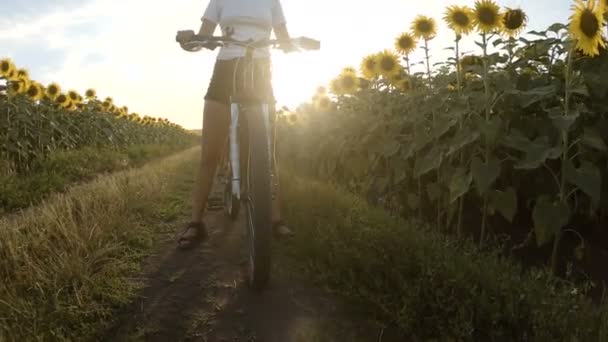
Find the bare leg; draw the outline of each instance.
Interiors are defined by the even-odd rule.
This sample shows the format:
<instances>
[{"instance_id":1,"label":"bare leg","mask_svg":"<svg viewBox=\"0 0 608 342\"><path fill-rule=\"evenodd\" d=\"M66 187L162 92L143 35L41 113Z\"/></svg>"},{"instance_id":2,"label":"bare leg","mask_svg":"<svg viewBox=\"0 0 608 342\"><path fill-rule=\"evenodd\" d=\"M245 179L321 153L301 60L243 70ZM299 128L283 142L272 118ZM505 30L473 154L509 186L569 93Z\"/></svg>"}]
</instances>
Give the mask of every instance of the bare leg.
<instances>
[{"instance_id":1,"label":"bare leg","mask_svg":"<svg viewBox=\"0 0 608 342\"><path fill-rule=\"evenodd\" d=\"M192 222L197 223L202 222L203 215L211 189L218 162L220 158L228 133L230 122L230 117L229 106L215 101L205 101L203 125L203 136L201 150L201 156L199 170L196 175L195 187L193 192L192 201Z\"/></svg>"},{"instance_id":2,"label":"bare leg","mask_svg":"<svg viewBox=\"0 0 608 342\"><path fill-rule=\"evenodd\" d=\"M276 146L277 142L276 129L276 122L273 122L271 130L271 134L272 144L273 149L272 153L273 157L272 160L273 176L271 179L271 184L273 192L272 205L272 221L274 228L276 234L280 236L288 236L294 234L285 223L282 218L281 207L280 186L277 162L276 157Z\"/></svg>"}]
</instances>

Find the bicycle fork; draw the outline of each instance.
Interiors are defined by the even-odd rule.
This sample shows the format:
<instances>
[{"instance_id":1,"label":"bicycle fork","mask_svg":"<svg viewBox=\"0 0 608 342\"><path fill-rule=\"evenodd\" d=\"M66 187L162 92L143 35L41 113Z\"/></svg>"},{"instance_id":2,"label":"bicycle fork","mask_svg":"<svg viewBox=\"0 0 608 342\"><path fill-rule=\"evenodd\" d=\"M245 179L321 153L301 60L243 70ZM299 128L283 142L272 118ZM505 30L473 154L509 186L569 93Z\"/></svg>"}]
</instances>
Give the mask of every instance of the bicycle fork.
<instances>
[{"instance_id":1,"label":"bicycle fork","mask_svg":"<svg viewBox=\"0 0 608 342\"><path fill-rule=\"evenodd\" d=\"M231 103L231 117L229 134L230 146L230 159L232 172L231 183L232 195L241 201L241 197L240 152L239 130L240 116L239 104L235 103ZM270 130L269 111L269 105L263 104L261 107L262 118L250 118L256 120L262 119L264 122L267 140L268 155L270 165L272 170L272 147ZM274 188L271 184L273 196L274 197Z\"/></svg>"}]
</instances>

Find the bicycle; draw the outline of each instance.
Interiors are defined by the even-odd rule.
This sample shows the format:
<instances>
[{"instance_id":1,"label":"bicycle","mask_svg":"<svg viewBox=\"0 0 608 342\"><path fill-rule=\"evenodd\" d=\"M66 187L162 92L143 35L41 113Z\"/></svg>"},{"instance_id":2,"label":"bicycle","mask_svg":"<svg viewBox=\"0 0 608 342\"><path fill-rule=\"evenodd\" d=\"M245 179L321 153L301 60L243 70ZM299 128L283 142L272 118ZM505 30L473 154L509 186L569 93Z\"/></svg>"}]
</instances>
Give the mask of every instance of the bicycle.
<instances>
[{"instance_id":1,"label":"bicycle","mask_svg":"<svg viewBox=\"0 0 608 342\"><path fill-rule=\"evenodd\" d=\"M254 88L254 60L253 55L256 49L281 47L287 44L299 50L320 50L320 42L306 37L293 38L288 41L268 40L243 42L232 39L229 32L226 36L215 36L207 37L195 35L189 42L181 42L183 48L189 51L198 51L202 49L214 50L219 47L231 44L246 48L245 57L239 59L239 63L244 63L243 74L243 88L239 93L235 82L230 100L230 120L227 166L232 177L225 185L224 200L227 214L234 219L238 214L241 202L245 205L247 221L247 232L249 260L248 265L248 285L257 290L263 290L268 284L271 268L271 250L272 228L271 215L272 187L271 183L272 165L270 130L270 113L268 100L257 95ZM248 148L243 152L239 134L241 129L247 136ZM245 158L244 172L245 180L241 179L241 153ZM235 68L233 78L237 79L238 68ZM241 189L246 189L242 197ZM244 122L244 127L240 125Z\"/></svg>"}]
</instances>

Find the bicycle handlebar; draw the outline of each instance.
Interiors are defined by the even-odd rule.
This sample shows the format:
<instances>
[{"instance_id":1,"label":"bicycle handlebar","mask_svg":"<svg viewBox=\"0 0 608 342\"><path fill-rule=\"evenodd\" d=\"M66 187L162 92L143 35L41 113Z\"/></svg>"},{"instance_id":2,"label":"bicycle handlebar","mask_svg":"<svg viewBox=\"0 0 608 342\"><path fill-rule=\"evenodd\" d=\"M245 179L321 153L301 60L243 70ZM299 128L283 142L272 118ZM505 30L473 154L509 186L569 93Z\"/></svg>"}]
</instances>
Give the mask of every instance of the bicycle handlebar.
<instances>
[{"instance_id":1,"label":"bicycle handlebar","mask_svg":"<svg viewBox=\"0 0 608 342\"><path fill-rule=\"evenodd\" d=\"M284 46L291 46L297 49L306 50L320 50L320 41L305 37L299 37L286 40L272 40L270 39L258 41L240 41L232 39L230 36L206 36L194 35L189 41L178 41L185 50L192 51L198 51L204 48L210 50L214 50L218 47L222 47L228 45L234 45L252 49L259 49L269 47L274 48Z\"/></svg>"}]
</instances>

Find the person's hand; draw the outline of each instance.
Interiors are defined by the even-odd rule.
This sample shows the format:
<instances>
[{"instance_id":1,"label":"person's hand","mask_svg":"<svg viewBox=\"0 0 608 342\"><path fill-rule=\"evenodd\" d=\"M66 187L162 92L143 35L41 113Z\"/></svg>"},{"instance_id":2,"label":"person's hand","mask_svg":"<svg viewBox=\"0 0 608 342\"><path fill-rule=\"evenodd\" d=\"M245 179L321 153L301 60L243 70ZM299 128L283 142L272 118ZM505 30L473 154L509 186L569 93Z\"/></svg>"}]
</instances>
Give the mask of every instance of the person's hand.
<instances>
[{"instance_id":1,"label":"person's hand","mask_svg":"<svg viewBox=\"0 0 608 342\"><path fill-rule=\"evenodd\" d=\"M194 31L192 30L186 30L184 31L178 31L176 37L176 41L180 43L181 44L186 43L192 40L195 35Z\"/></svg>"},{"instance_id":2,"label":"person's hand","mask_svg":"<svg viewBox=\"0 0 608 342\"><path fill-rule=\"evenodd\" d=\"M288 53L297 51L298 49L294 44L288 41L289 42L287 42L280 44L279 49L283 51L283 52L287 54Z\"/></svg>"}]
</instances>

